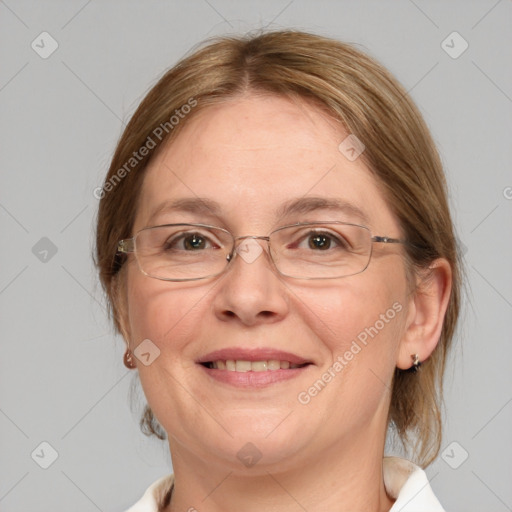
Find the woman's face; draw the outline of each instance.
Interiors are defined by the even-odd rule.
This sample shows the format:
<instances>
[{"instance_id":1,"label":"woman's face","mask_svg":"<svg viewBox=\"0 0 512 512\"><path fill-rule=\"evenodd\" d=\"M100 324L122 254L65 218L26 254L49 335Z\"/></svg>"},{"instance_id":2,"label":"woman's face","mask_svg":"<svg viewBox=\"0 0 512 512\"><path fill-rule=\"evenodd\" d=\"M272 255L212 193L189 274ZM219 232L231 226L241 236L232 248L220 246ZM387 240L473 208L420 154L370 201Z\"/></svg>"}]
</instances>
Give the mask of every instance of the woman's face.
<instances>
[{"instance_id":1,"label":"woman's face","mask_svg":"<svg viewBox=\"0 0 512 512\"><path fill-rule=\"evenodd\" d=\"M374 244L370 266L362 273L332 280L301 280L279 276L271 265L265 242L261 240L262 253L253 245L245 247L255 258L238 253L226 272L215 278L181 283L160 280L144 276L131 256L127 270L127 331L132 351L144 340L150 340L160 352L151 345L149 364L136 363L149 405L168 434L173 456L189 455L206 462L228 465L234 471L244 471L247 457L257 460L259 469L267 464L294 465L319 456L324 462L333 447L344 450L345 455L357 455L362 443L382 444L385 435L391 384L410 301L400 244ZM203 223L223 227L235 235L267 235L277 227L299 222L338 221L367 225L373 234L399 238L401 233L377 183L360 158L353 160L350 150L345 155L338 147L348 135L331 119L307 103L294 103L280 97L251 95L207 108L188 121L177 138L151 162L145 177L133 233L145 227L173 223ZM200 362L227 359L260 361L250 368L264 370L261 361L307 362L304 367L246 373L247 363L239 363L236 371L208 368ZM188 200L181 210L171 207L176 200ZM341 205L323 205L317 199L338 201ZM283 208L293 203L297 206L284 215Z\"/></svg>"}]
</instances>

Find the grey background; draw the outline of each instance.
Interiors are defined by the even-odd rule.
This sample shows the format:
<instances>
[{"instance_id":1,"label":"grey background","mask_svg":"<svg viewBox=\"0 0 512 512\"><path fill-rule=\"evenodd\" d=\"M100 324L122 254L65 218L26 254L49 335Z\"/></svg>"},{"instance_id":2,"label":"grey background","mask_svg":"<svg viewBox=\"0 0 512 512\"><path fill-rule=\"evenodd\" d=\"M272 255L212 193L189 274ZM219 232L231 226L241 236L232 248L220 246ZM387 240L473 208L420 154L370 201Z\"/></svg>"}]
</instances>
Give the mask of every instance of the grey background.
<instances>
[{"instance_id":1,"label":"grey background","mask_svg":"<svg viewBox=\"0 0 512 512\"><path fill-rule=\"evenodd\" d=\"M418 103L440 149L450 185L451 201L467 264L469 297L447 377L444 453L427 471L435 492L448 511L512 511L512 389L510 319L512 312L511 222L512 204L511 144L512 122L512 1L450 1L402 0L390 1L319 1L291 0L244 2L221 0L161 1L54 1L0 0L0 172L0 315L1 335L0 380L0 512L120 511L134 503L150 483L171 471L167 443L145 438L138 430L138 415L143 399L132 415L129 406L130 383L137 377L122 365L123 341L113 335L91 259L94 221L98 204L92 191L101 184L121 128L152 83L194 45L211 35L242 32L259 27L306 29L360 45L396 74ZM45 60L30 47L43 30L49 32L60 46ZM470 44L467 50L455 60L440 45L455 30ZM47 470L38 465L51 462L51 449L38 446L46 440L59 455Z\"/></svg>"}]
</instances>

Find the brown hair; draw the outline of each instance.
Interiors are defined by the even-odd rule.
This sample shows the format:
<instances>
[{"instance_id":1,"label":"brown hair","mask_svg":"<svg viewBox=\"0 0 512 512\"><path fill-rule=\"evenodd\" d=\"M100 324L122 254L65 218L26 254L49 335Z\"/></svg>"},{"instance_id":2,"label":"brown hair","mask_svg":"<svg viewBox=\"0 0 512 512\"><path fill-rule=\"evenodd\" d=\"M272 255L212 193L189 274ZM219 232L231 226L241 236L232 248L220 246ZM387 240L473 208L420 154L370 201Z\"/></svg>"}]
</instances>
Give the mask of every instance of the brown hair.
<instances>
[{"instance_id":1,"label":"brown hair","mask_svg":"<svg viewBox=\"0 0 512 512\"><path fill-rule=\"evenodd\" d=\"M453 336L459 312L460 294L460 265L447 198L446 184L440 159L430 134L418 110L404 89L391 74L374 60L351 45L320 36L297 31L277 31L242 37L223 37L210 41L168 71L149 92L132 117L119 141L102 191L97 223L96 260L101 282L106 294L116 330L122 333L120 302L122 293L124 256L116 253L117 241L134 235L132 229L145 168L163 144L174 138L185 123L206 106L245 93L255 91L311 100L340 121L348 132L357 136L366 147L362 156L380 184L390 207L400 223L405 237L414 245L406 246L408 265L412 271L426 268L435 258L446 258L451 265L453 284L439 344L418 373L396 370L393 383L389 420L406 447L412 448L420 465L427 465L436 457L440 449L442 425L440 409L445 361ZM163 438L164 433L147 405L141 423L145 432Z\"/></svg>"}]
</instances>

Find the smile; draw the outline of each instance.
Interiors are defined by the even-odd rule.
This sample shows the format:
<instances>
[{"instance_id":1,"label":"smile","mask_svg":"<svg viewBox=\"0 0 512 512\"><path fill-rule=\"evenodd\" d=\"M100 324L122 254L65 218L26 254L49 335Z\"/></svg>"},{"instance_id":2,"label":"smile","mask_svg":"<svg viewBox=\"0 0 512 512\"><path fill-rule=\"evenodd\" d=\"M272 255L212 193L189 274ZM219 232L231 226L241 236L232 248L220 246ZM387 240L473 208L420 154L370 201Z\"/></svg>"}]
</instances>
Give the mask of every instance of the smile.
<instances>
[{"instance_id":1,"label":"smile","mask_svg":"<svg viewBox=\"0 0 512 512\"><path fill-rule=\"evenodd\" d=\"M314 366L314 361L289 352L269 347L230 347L210 352L199 358L196 362L209 378L219 383L244 389L261 388L296 378L308 371L309 366Z\"/></svg>"},{"instance_id":2,"label":"smile","mask_svg":"<svg viewBox=\"0 0 512 512\"><path fill-rule=\"evenodd\" d=\"M300 364L295 364L285 360L263 360L259 361L237 360L227 359L229 360L219 360L203 363L207 368L227 371L232 372L239 372L243 373L248 372L261 372L292 369L300 368L306 365L308 363Z\"/></svg>"}]
</instances>

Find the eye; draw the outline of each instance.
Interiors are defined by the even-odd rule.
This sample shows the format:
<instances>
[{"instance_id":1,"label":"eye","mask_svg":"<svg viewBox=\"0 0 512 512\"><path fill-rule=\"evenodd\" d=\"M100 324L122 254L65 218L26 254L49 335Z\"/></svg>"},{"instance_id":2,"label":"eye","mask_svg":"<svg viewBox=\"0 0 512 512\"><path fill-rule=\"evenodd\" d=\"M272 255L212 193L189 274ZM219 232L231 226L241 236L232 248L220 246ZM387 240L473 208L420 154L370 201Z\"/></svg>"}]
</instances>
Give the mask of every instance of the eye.
<instances>
[{"instance_id":1,"label":"eye","mask_svg":"<svg viewBox=\"0 0 512 512\"><path fill-rule=\"evenodd\" d=\"M332 243L331 237L325 234L316 233L309 236L308 239L308 245L310 249L326 250L330 248Z\"/></svg>"},{"instance_id":2,"label":"eye","mask_svg":"<svg viewBox=\"0 0 512 512\"><path fill-rule=\"evenodd\" d=\"M198 234L194 234L183 238L183 245L186 250L196 250L203 249L207 246L207 242L206 238Z\"/></svg>"},{"instance_id":3,"label":"eye","mask_svg":"<svg viewBox=\"0 0 512 512\"><path fill-rule=\"evenodd\" d=\"M327 251L335 249L339 250L348 248L348 242L340 235L324 231L310 231L299 238L299 240L293 245L299 249L308 249L314 251Z\"/></svg>"},{"instance_id":4,"label":"eye","mask_svg":"<svg viewBox=\"0 0 512 512\"><path fill-rule=\"evenodd\" d=\"M168 238L165 242L164 246L164 250L191 251L201 251L206 249L217 248L220 246L213 243L209 237L197 232L193 233L189 232L187 233L181 233Z\"/></svg>"}]
</instances>

